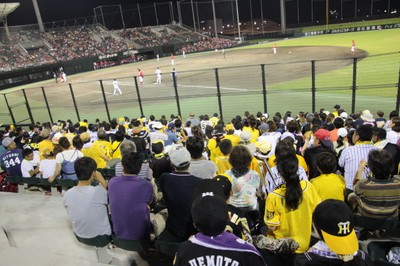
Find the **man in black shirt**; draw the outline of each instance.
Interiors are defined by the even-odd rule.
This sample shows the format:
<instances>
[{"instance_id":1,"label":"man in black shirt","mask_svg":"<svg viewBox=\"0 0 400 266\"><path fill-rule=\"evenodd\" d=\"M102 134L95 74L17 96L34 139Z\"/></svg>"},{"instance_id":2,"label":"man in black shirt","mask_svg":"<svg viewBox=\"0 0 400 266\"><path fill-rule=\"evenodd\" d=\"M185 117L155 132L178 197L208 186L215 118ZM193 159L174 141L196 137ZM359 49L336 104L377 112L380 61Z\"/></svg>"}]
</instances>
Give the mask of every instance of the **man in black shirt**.
<instances>
[{"instance_id":1,"label":"man in black shirt","mask_svg":"<svg viewBox=\"0 0 400 266\"><path fill-rule=\"evenodd\" d=\"M203 180L187 172L190 165L191 159L190 153L182 146L175 146L169 153L170 162L174 170L172 173L165 173L161 174L159 181L160 186L168 212L168 217L166 223L166 230L179 239L183 241L188 239L193 234L197 232L193 225L191 210L193 199L193 191L198 182Z\"/></svg>"}]
</instances>

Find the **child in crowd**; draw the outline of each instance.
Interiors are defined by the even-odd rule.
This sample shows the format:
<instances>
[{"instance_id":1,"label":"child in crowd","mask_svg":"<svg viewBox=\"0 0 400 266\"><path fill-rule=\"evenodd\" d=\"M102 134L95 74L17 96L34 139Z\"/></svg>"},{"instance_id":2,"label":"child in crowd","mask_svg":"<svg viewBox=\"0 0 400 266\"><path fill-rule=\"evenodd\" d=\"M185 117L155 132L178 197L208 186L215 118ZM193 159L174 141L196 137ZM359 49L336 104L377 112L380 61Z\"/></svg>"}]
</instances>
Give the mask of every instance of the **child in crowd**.
<instances>
[{"instance_id":1,"label":"child in crowd","mask_svg":"<svg viewBox=\"0 0 400 266\"><path fill-rule=\"evenodd\" d=\"M225 173L231 178L232 182L232 186L233 194L231 198L231 204L236 207L240 208L245 213L258 209L257 193L259 189L260 185L260 177L256 171L250 169L250 165L253 157L247 147L243 145L238 145L233 148L229 158L229 162L233 167Z\"/></svg>"},{"instance_id":2,"label":"child in crowd","mask_svg":"<svg viewBox=\"0 0 400 266\"><path fill-rule=\"evenodd\" d=\"M327 152L324 152L317 155L316 162L318 169L321 173L321 175L314 178L309 181L314 185L316 190L322 201L329 199L335 199L339 200L344 201L345 185L344 177L340 175L335 174L336 171L337 161L336 157L332 154Z\"/></svg>"},{"instance_id":3,"label":"child in crowd","mask_svg":"<svg viewBox=\"0 0 400 266\"><path fill-rule=\"evenodd\" d=\"M56 169L56 163L55 156L52 151L48 148L45 148L42 152L42 154L41 154L44 158L41 162L39 167L40 175L41 173L43 179L47 179L54 174L54 173Z\"/></svg>"},{"instance_id":4,"label":"child in crowd","mask_svg":"<svg viewBox=\"0 0 400 266\"><path fill-rule=\"evenodd\" d=\"M252 243L251 233L249 227L247 220L242 211L238 208L237 208L230 204L230 198L232 194L232 185L230 181L227 176L223 175L218 175L213 178L216 182L218 186L222 188L224 194L223 197L225 199L228 209L228 213L230 218L226 226L226 231L230 232L234 234L238 237L250 243Z\"/></svg>"}]
</instances>

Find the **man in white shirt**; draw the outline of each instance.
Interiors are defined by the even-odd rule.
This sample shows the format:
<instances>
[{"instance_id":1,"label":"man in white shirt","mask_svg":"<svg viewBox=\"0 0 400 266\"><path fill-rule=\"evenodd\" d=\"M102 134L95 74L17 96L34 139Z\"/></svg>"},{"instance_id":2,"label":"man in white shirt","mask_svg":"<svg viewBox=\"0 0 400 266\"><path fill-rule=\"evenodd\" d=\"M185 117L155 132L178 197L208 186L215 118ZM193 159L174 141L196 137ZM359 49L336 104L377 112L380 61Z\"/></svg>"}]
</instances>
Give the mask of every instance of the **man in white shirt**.
<instances>
[{"instance_id":1,"label":"man in white shirt","mask_svg":"<svg viewBox=\"0 0 400 266\"><path fill-rule=\"evenodd\" d=\"M155 84L161 84L162 77L162 73L159 67L157 67L156 72L156 80Z\"/></svg>"},{"instance_id":2,"label":"man in white shirt","mask_svg":"<svg viewBox=\"0 0 400 266\"><path fill-rule=\"evenodd\" d=\"M36 176L39 171L39 163L35 166L32 165L31 162L34 158L34 154L32 150L28 148L27 148L22 151L23 160L21 164L21 168L22 176L27 178L32 177L36 177Z\"/></svg>"},{"instance_id":3,"label":"man in white shirt","mask_svg":"<svg viewBox=\"0 0 400 266\"><path fill-rule=\"evenodd\" d=\"M113 95L116 95L118 91L118 94L122 95L122 93L119 86L119 82L115 79L114 78L113 85L114 88Z\"/></svg>"}]
</instances>

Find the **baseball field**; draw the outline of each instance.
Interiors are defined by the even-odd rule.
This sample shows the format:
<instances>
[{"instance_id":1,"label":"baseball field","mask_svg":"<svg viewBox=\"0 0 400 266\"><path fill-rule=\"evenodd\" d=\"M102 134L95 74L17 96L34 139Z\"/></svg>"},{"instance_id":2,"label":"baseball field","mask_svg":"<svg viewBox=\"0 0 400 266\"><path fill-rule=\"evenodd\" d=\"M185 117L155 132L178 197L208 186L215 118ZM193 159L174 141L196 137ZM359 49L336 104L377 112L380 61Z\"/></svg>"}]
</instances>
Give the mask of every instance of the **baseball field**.
<instances>
[{"instance_id":1,"label":"baseball field","mask_svg":"<svg viewBox=\"0 0 400 266\"><path fill-rule=\"evenodd\" d=\"M170 74L174 67L177 72L177 93L179 97L179 107L183 118L192 112L198 115L219 112L217 93L217 80L220 88L222 112L225 120L229 120L236 115L241 115L245 110L254 113L258 111L264 112L262 71L264 70L268 113L292 111L311 111L312 64L311 60L315 60L316 111L321 107L331 111L334 104L340 104L349 114L351 111L354 57L357 58L356 96L355 111L369 109L374 114L380 109L386 114L395 109L399 78L400 54L400 29L386 30L315 36L284 40L277 42L277 54L273 54L272 47L273 43L264 43L225 50L225 57L221 51L187 54L185 59L182 55L175 56L175 65L171 66L169 56L163 57L158 61L154 59L68 76L66 81L72 85L62 83L56 84L54 79L1 91L5 95L17 123L30 123L22 89L24 87L33 119L41 122L50 121L50 114L54 121L70 119L74 121L87 119L91 122L96 118L107 120L107 107L111 118L123 116L136 117L141 115L138 98L140 94L144 116L153 114L157 117L163 114L167 115L179 113L172 78ZM0 97L0 122L4 124L13 123L4 97ZM137 67L144 72L144 83L136 89L134 78L137 74ZM119 81L123 95L113 95L113 78ZM155 71L158 66L162 72L162 84L155 84ZM356 52L354 56L350 51L352 40L356 42ZM76 101L76 109L72 99L71 90ZM99 83L103 83L104 96ZM51 112L47 110L45 98Z\"/></svg>"}]
</instances>

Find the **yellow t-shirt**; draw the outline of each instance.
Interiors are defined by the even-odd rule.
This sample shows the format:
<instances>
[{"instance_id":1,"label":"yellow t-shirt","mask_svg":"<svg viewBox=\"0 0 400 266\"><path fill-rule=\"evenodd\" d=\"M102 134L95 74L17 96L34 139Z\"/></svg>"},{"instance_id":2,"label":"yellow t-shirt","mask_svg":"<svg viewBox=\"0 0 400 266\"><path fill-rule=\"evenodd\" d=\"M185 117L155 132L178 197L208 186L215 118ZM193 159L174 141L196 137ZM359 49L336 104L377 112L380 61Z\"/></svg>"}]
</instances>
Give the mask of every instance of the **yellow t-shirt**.
<instances>
[{"instance_id":1,"label":"yellow t-shirt","mask_svg":"<svg viewBox=\"0 0 400 266\"><path fill-rule=\"evenodd\" d=\"M335 199L339 200L344 201L345 185L344 177L343 176L332 173L330 174L323 174L317 177L310 180L310 181L314 186L322 201L326 200L327 199Z\"/></svg>"},{"instance_id":2,"label":"yellow t-shirt","mask_svg":"<svg viewBox=\"0 0 400 266\"><path fill-rule=\"evenodd\" d=\"M223 156L222 152L220 150L219 146L217 146L217 142L216 139L212 138L208 140L207 147L209 149L210 153L210 160L216 163L216 157L221 156Z\"/></svg>"},{"instance_id":3,"label":"yellow t-shirt","mask_svg":"<svg viewBox=\"0 0 400 266\"><path fill-rule=\"evenodd\" d=\"M249 168L252 170L256 171L257 173L260 177L260 179L262 175L261 170L259 166L259 164L258 160L254 157L253 157Z\"/></svg>"},{"instance_id":4,"label":"yellow t-shirt","mask_svg":"<svg viewBox=\"0 0 400 266\"><path fill-rule=\"evenodd\" d=\"M300 183L302 190L302 199L300 204L296 210L289 211L286 207L285 198L286 186L284 185L268 194L266 202L264 219L267 226L276 227L271 236L272 237L277 239L286 238L291 238L299 243L299 247L296 251L296 253L303 253L307 251L309 247L312 229L312 215L314 210L321 200L317 192L314 187L310 182L302 180Z\"/></svg>"},{"instance_id":5,"label":"yellow t-shirt","mask_svg":"<svg viewBox=\"0 0 400 266\"><path fill-rule=\"evenodd\" d=\"M208 120L212 123L212 125L214 128L217 124L219 120L219 118L217 117L213 117Z\"/></svg>"},{"instance_id":6,"label":"yellow t-shirt","mask_svg":"<svg viewBox=\"0 0 400 266\"><path fill-rule=\"evenodd\" d=\"M121 151L120 150L120 146L122 142L116 141L114 141L111 146L112 150L112 159L122 159Z\"/></svg>"},{"instance_id":7,"label":"yellow t-shirt","mask_svg":"<svg viewBox=\"0 0 400 266\"><path fill-rule=\"evenodd\" d=\"M90 148L82 148L81 151L82 152L84 156L89 157L91 156L88 156L88 149Z\"/></svg>"},{"instance_id":8,"label":"yellow t-shirt","mask_svg":"<svg viewBox=\"0 0 400 266\"><path fill-rule=\"evenodd\" d=\"M232 166L229 162L229 156L221 155L223 156L220 156L216 157L215 162L218 168L217 173L218 174L224 174L226 171L231 169L232 167Z\"/></svg>"},{"instance_id":9,"label":"yellow t-shirt","mask_svg":"<svg viewBox=\"0 0 400 266\"><path fill-rule=\"evenodd\" d=\"M96 140L92 145L86 152L86 156L90 157L95 160L97 164L97 168L105 168L107 163L103 158L102 156L106 156L111 159L110 153L111 155L112 150L111 145L108 141L100 140Z\"/></svg>"},{"instance_id":10,"label":"yellow t-shirt","mask_svg":"<svg viewBox=\"0 0 400 266\"><path fill-rule=\"evenodd\" d=\"M240 143L240 137L238 135L230 134L232 135L227 135L223 138L226 139L227 139L231 140L232 146L233 147L237 145L238 145L239 141Z\"/></svg>"}]
</instances>

